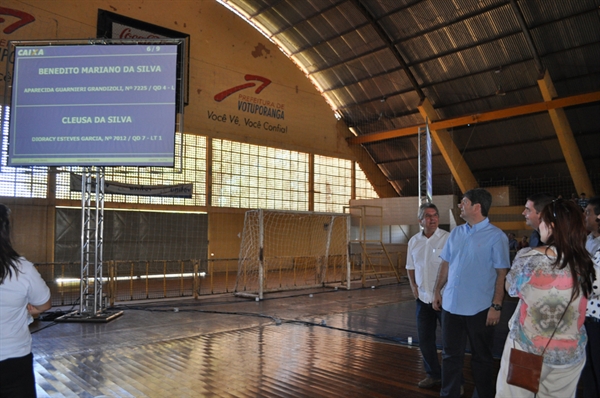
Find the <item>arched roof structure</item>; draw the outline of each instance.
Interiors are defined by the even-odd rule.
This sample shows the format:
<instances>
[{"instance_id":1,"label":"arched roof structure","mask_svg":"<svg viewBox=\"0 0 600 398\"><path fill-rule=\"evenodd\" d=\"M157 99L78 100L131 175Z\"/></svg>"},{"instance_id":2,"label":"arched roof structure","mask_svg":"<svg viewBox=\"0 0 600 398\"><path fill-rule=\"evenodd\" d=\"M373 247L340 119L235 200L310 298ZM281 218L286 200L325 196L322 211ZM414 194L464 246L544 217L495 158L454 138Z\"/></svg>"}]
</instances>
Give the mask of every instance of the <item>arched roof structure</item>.
<instances>
[{"instance_id":1,"label":"arched roof structure","mask_svg":"<svg viewBox=\"0 0 600 398\"><path fill-rule=\"evenodd\" d=\"M438 195L467 190L488 180L493 186L508 181L531 185L543 178L567 178L576 192L599 193L600 177L600 0L218 0L258 29L281 49L310 79L333 109L356 136L348 140L353 145L362 145L399 195L418 195L418 166L417 129L429 121L434 141L433 162L433 184Z\"/></svg>"}]
</instances>

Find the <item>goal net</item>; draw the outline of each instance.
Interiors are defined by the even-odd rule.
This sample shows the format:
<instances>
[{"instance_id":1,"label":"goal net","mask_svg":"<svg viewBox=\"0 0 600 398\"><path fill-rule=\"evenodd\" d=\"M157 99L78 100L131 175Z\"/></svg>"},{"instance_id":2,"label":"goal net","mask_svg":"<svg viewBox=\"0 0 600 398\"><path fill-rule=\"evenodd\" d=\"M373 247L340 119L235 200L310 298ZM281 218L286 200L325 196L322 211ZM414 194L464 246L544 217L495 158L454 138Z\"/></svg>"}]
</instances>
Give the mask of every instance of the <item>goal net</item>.
<instances>
[{"instance_id":1,"label":"goal net","mask_svg":"<svg viewBox=\"0 0 600 398\"><path fill-rule=\"evenodd\" d=\"M265 292L299 289L347 283L349 289L350 265L348 257L348 248L350 228L350 214L282 211L272 210L251 210L246 212L242 237L235 290L237 295L262 298Z\"/></svg>"}]
</instances>

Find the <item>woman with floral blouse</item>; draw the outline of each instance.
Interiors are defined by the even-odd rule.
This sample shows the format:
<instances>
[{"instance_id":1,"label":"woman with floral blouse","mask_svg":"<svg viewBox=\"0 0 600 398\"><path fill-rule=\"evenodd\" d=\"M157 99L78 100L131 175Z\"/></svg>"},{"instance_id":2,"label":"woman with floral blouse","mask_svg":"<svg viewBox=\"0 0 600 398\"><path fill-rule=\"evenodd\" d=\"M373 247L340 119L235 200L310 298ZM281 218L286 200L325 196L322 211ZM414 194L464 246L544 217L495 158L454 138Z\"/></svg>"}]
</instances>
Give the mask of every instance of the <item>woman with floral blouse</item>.
<instances>
[{"instance_id":1,"label":"woman with floral blouse","mask_svg":"<svg viewBox=\"0 0 600 398\"><path fill-rule=\"evenodd\" d=\"M592 289L593 273L593 263L585 247L586 231L580 209L570 201L555 200L543 209L540 216L541 221L539 229L543 246L523 249L519 251L507 276L505 286L509 295L520 299L515 312L509 322L510 331L506 341L497 382L497 397L535 397L532 392L506 383L511 347L544 356L538 397L575 397L578 380L585 362L586 331L583 325L586 313L587 298Z\"/></svg>"}]
</instances>

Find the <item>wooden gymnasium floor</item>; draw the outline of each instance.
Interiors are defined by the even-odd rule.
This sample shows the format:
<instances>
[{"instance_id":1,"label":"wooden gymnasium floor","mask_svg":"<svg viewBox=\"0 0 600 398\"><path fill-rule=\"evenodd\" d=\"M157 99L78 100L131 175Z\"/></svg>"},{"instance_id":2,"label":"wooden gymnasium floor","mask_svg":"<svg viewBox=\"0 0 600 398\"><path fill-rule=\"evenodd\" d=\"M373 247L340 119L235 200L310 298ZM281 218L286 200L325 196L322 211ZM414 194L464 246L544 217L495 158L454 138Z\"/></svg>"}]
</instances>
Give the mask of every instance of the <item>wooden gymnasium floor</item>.
<instances>
[{"instance_id":1,"label":"wooden gymnasium floor","mask_svg":"<svg viewBox=\"0 0 600 398\"><path fill-rule=\"evenodd\" d=\"M418 348L406 342L410 335L416 344L413 298L408 285L392 284L363 289L343 290L321 289L273 294L258 302L226 295L216 297L131 304L118 306L125 314L107 323L56 323L38 320L31 325L38 397L404 397L439 397L439 389L428 390L417 388L416 383L425 377ZM465 366L465 396L472 396L473 386L468 355ZM507 331L499 326L495 351L500 350ZM503 316L507 320L510 315L507 310Z\"/></svg>"}]
</instances>

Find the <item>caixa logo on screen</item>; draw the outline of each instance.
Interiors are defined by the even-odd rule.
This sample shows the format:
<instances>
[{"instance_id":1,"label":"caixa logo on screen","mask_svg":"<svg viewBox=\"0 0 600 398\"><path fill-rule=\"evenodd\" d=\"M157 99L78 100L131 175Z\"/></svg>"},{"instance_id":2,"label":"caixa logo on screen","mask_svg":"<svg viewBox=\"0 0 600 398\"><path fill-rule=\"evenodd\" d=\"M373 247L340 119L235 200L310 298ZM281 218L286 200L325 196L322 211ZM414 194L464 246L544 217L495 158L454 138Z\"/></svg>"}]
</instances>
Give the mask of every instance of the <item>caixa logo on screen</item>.
<instances>
[{"instance_id":1,"label":"caixa logo on screen","mask_svg":"<svg viewBox=\"0 0 600 398\"><path fill-rule=\"evenodd\" d=\"M269 100L240 93L237 98L237 107L238 111L269 117L281 120L285 119L284 104ZM218 93L214 97L215 102L221 102L230 96L243 90L255 87L254 94L258 95L271 84L271 80L261 76L246 74L244 77L249 83L238 85Z\"/></svg>"},{"instance_id":2,"label":"caixa logo on screen","mask_svg":"<svg viewBox=\"0 0 600 398\"><path fill-rule=\"evenodd\" d=\"M44 54L44 49L41 48L37 49L33 48L27 48L25 49L19 49L17 52L18 56L24 56L22 57L29 56L43 56Z\"/></svg>"}]
</instances>

